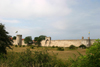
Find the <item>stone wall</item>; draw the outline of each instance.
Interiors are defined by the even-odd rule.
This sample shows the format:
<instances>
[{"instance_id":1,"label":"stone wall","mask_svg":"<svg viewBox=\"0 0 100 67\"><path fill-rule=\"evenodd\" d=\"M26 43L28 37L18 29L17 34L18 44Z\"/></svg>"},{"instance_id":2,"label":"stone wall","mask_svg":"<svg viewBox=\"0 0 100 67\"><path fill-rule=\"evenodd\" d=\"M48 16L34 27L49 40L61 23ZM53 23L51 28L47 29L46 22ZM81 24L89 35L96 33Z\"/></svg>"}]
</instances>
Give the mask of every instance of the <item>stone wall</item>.
<instances>
[{"instance_id":1,"label":"stone wall","mask_svg":"<svg viewBox=\"0 0 100 67\"><path fill-rule=\"evenodd\" d=\"M79 39L69 40L51 40L51 37L46 37L44 41L43 39L41 42L41 46L52 46L65 47L69 47L71 45L75 45L77 47L81 45L82 44L87 45L85 46L89 47L91 43L91 45L94 43L95 39L90 39L88 36L88 39L84 39L84 37L81 38L83 39ZM17 39L15 40L13 40L13 44L16 45L18 45L18 43L21 43L19 45L28 45L26 44L25 44L23 38L22 40L22 35L17 35ZM33 45L34 45L34 44L33 43Z\"/></svg>"},{"instance_id":2,"label":"stone wall","mask_svg":"<svg viewBox=\"0 0 100 67\"><path fill-rule=\"evenodd\" d=\"M13 45L17 45L17 44L16 40L13 40Z\"/></svg>"},{"instance_id":3,"label":"stone wall","mask_svg":"<svg viewBox=\"0 0 100 67\"><path fill-rule=\"evenodd\" d=\"M65 47L69 47L71 45L75 45L77 47L81 45L82 44L86 45L88 48L89 44L89 39L79 39L75 40L53 40L49 41L43 40L41 42L41 46L52 46ZM90 42L91 45L94 43L95 39L91 39Z\"/></svg>"},{"instance_id":4,"label":"stone wall","mask_svg":"<svg viewBox=\"0 0 100 67\"><path fill-rule=\"evenodd\" d=\"M17 42L17 40L13 40L13 45L18 45ZM28 45L24 43L24 40L22 40L22 44L20 45Z\"/></svg>"}]
</instances>

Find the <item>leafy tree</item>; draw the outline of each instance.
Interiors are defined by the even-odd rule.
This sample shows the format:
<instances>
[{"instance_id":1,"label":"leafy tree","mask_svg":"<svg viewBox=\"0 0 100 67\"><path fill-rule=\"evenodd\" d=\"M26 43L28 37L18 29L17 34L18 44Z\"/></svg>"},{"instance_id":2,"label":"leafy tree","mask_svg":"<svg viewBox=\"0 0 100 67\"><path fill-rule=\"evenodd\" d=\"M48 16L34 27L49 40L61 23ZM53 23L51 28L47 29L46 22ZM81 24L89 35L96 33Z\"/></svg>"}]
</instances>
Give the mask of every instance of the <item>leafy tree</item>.
<instances>
[{"instance_id":1,"label":"leafy tree","mask_svg":"<svg viewBox=\"0 0 100 67\"><path fill-rule=\"evenodd\" d=\"M38 41L34 44L38 44L36 45L41 46L41 42L43 39L44 41L46 36L44 35L40 35L39 37L35 37L34 40L34 41Z\"/></svg>"},{"instance_id":2,"label":"leafy tree","mask_svg":"<svg viewBox=\"0 0 100 67\"><path fill-rule=\"evenodd\" d=\"M75 49L75 46L74 45L70 45L69 48L70 49Z\"/></svg>"},{"instance_id":3,"label":"leafy tree","mask_svg":"<svg viewBox=\"0 0 100 67\"><path fill-rule=\"evenodd\" d=\"M45 35L41 35L38 37L42 40L45 40L46 35L45 37Z\"/></svg>"},{"instance_id":4,"label":"leafy tree","mask_svg":"<svg viewBox=\"0 0 100 67\"><path fill-rule=\"evenodd\" d=\"M10 34L5 30L5 26L1 23L0 24L0 53L2 53L7 54L6 47L9 47L11 49L10 45L13 45L12 42L11 38L9 37L12 37L6 34Z\"/></svg>"},{"instance_id":5,"label":"leafy tree","mask_svg":"<svg viewBox=\"0 0 100 67\"><path fill-rule=\"evenodd\" d=\"M31 44L32 42L32 37L31 36L27 36L26 38L25 36L24 42L27 44Z\"/></svg>"},{"instance_id":6,"label":"leafy tree","mask_svg":"<svg viewBox=\"0 0 100 67\"><path fill-rule=\"evenodd\" d=\"M16 38L16 36L13 36L14 41Z\"/></svg>"},{"instance_id":7,"label":"leafy tree","mask_svg":"<svg viewBox=\"0 0 100 67\"><path fill-rule=\"evenodd\" d=\"M35 37L34 40L35 41L37 41L39 37Z\"/></svg>"}]
</instances>

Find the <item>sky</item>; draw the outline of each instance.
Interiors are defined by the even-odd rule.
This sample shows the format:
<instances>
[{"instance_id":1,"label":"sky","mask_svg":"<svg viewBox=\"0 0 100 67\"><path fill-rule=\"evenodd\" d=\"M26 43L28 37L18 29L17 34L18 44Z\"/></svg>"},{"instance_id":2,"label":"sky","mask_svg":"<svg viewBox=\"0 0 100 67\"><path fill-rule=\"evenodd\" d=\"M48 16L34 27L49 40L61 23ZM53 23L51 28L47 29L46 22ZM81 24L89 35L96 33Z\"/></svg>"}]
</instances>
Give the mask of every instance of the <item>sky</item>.
<instances>
[{"instance_id":1,"label":"sky","mask_svg":"<svg viewBox=\"0 0 100 67\"><path fill-rule=\"evenodd\" d=\"M34 37L37 37L41 35L46 35L47 37L51 37L52 40L58 40L75 39L81 39L83 35L86 40L89 36L90 36L91 39L96 39L100 38L100 0L0 0L0 23L4 24L5 25L5 29L9 32L9 35L14 36L21 34L23 38L27 37L28 36L32 36L32 39L34 39ZM17 31L18 31L18 33L14 33ZM90 35L88 33L90 30Z\"/></svg>"}]
</instances>

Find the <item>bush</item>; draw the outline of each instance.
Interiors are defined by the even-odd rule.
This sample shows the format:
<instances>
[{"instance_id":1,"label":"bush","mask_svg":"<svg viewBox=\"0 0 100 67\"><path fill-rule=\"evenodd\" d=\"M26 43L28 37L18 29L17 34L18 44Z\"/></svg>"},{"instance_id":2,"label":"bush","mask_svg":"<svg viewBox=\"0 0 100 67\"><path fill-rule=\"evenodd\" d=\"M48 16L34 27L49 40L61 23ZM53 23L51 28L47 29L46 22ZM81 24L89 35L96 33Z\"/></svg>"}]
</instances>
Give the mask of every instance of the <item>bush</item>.
<instances>
[{"instance_id":1,"label":"bush","mask_svg":"<svg viewBox=\"0 0 100 67\"><path fill-rule=\"evenodd\" d=\"M15 45L15 47L18 47L18 45Z\"/></svg>"},{"instance_id":2,"label":"bush","mask_svg":"<svg viewBox=\"0 0 100 67\"><path fill-rule=\"evenodd\" d=\"M64 51L64 48L62 47L58 47L57 50L62 51Z\"/></svg>"},{"instance_id":3,"label":"bush","mask_svg":"<svg viewBox=\"0 0 100 67\"><path fill-rule=\"evenodd\" d=\"M32 49L34 49L34 46L32 45L29 47Z\"/></svg>"},{"instance_id":4,"label":"bush","mask_svg":"<svg viewBox=\"0 0 100 67\"><path fill-rule=\"evenodd\" d=\"M52 48L55 48L55 46L52 46Z\"/></svg>"},{"instance_id":5,"label":"bush","mask_svg":"<svg viewBox=\"0 0 100 67\"><path fill-rule=\"evenodd\" d=\"M22 45L19 45L20 48Z\"/></svg>"},{"instance_id":6,"label":"bush","mask_svg":"<svg viewBox=\"0 0 100 67\"><path fill-rule=\"evenodd\" d=\"M87 47L83 44L78 47L84 49Z\"/></svg>"},{"instance_id":7,"label":"bush","mask_svg":"<svg viewBox=\"0 0 100 67\"><path fill-rule=\"evenodd\" d=\"M58 46L55 47L58 48Z\"/></svg>"},{"instance_id":8,"label":"bush","mask_svg":"<svg viewBox=\"0 0 100 67\"><path fill-rule=\"evenodd\" d=\"M25 45L22 46L25 47Z\"/></svg>"},{"instance_id":9,"label":"bush","mask_svg":"<svg viewBox=\"0 0 100 67\"><path fill-rule=\"evenodd\" d=\"M69 49L75 49L76 47L74 45L70 45Z\"/></svg>"}]
</instances>

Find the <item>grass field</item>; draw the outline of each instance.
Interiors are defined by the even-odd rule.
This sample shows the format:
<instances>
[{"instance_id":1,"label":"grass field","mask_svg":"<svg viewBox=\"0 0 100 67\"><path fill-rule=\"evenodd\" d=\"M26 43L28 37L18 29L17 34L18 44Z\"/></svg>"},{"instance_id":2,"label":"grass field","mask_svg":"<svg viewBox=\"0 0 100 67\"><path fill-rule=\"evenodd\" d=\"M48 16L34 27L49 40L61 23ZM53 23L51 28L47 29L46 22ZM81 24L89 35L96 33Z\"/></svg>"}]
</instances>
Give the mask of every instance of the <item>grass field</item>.
<instances>
[{"instance_id":1,"label":"grass field","mask_svg":"<svg viewBox=\"0 0 100 67\"><path fill-rule=\"evenodd\" d=\"M65 48L64 51L58 51L57 48L45 47L37 47L39 48L35 47L33 48L35 49L31 49L29 46L23 47L19 47L11 46L12 48L12 50L8 48L7 47L7 52L23 52L27 49L30 49L32 51L46 51L47 50L49 54L52 54L50 55L55 54L56 54L58 59L60 59L64 61L68 59L70 57L74 59L75 59L74 54L75 54L77 58L79 56L79 52L78 54L79 51L82 55L86 55L86 49L78 49L70 50L69 48ZM78 52L77 53L77 51L78 51Z\"/></svg>"}]
</instances>

